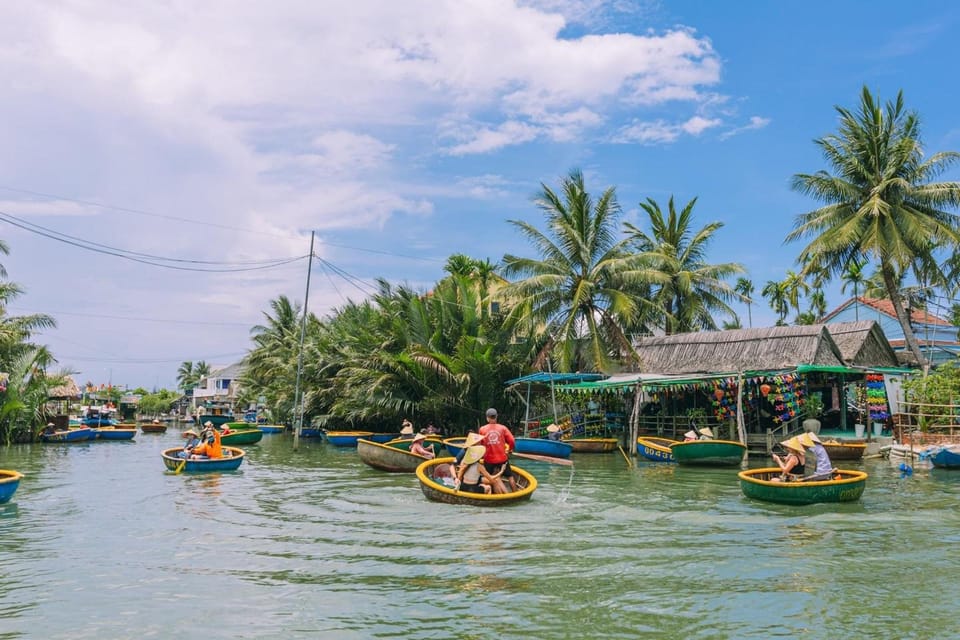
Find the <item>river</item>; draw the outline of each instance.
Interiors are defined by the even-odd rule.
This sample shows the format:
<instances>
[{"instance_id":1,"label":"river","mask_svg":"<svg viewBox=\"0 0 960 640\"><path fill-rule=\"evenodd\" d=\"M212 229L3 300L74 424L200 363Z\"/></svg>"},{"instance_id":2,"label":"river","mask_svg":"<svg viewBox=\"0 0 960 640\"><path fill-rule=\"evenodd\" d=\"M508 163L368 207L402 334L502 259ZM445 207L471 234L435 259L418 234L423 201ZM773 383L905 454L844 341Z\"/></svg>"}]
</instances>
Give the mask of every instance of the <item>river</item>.
<instances>
[{"instance_id":1,"label":"river","mask_svg":"<svg viewBox=\"0 0 960 640\"><path fill-rule=\"evenodd\" d=\"M960 533L960 474L918 469L909 478L884 459L848 465L870 472L866 490L859 503L789 507L750 501L742 496L734 470L689 468L641 462L630 468L620 453L576 456L573 468L536 462L523 464L541 483L530 502L496 510L429 503L420 492L414 476L379 473L360 462L355 452L304 439L295 453L290 435L266 435L260 444L246 446L248 457L239 471L213 475L166 474L158 452L180 443L178 429L163 434L138 434L135 441L20 445L0 449L0 467L26 473L12 502L0 506L0 638L82 639L203 638L951 638L960 591L956 556Z\"/></svg>"}]
</instances>

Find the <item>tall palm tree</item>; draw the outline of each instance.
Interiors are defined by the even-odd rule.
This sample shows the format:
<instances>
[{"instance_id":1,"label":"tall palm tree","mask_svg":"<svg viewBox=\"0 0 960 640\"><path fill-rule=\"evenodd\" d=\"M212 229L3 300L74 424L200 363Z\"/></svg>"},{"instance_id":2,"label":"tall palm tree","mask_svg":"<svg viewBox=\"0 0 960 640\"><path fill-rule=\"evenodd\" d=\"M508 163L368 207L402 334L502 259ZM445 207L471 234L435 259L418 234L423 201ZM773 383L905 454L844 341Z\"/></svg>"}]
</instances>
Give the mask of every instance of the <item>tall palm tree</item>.
<instances>
[{"instance_id":1,"label":"tall palm tree","mask_svg":"<svg viewBox=\"0 0 960 640\"><path fill-rule=\"evenodd\" d=\"M801 275L791 270L787 270L785 277L781 284L789 306L796 310L798 315L801 313L800 302L802 296L806 296L810 292L810 287Z\"/></svg>"},{"instance_id":2,"label":"tall palm tree","mask_svg":"<svg viewBox=\"0 0 960 640\"><path fill-rule=\"evenodd\" d=\"M841 293L845 293L848 286L852 287L853 294L855 301L855 320L859 320L859 293L861 285L865 282L866 276L864 269L866 262L861 260L851 259L847 264L842 271L840 277L842 282L841 289Z\"/></svg>"},{"instance_id":3,"label":"tall palm tree","mask_svg":"<svg viewBox=\"0 0 960 640\"><path fill-rule=\"evenodd\" d=\"M178 389L185 391L191 388L194 381L194 365L192 361L183 361L177 371L177 377Z\"/></svg>"},{"instance_id":4,"label":"tall palm tree","mask_svg":"<svg viewBox=\"0 0 960 640\"><path fill-rule=\"evenodd\" d=\"M815 141L834 173L796 174L793 179L793 188L824 203L820 208L797 216L787 240L809 240L798 257L805 273L818 272L841 275L853 260L868 260L876 263L910 351L920 364L924 362L895 278L920 263L935 264L934 253L942 249L952 250L960 241L960 217L945 209L960 206L960 182L931 182L960 158L956 152L939 152L924 160L917 113L905 109L902 92L884 106L864 86L858 112L836 107L840 117L839 131Z\"/></svg>"},{"instance_id":5,"label":"tall palm tree","mask_svg":"<svg viewBox=\"0 0 960 640\"><path fill-rule=\"evenodd\" d=\"M752 327L752 296L755 291L753 281L745 277L738 277L734 286L734 291L741 295L746 303L748 308L748 324L751 329ZM739 325L739 318L737 322Z\"/></svg>"},{"instance_id":6,"label":"tall palm tree","mask_svg":"<svg viewBox=\"0 0 960 640\"><path fill-rule=\"evenodd\" d=\"M761 291L761 295L769 300L770 306L778 315L777 326L782 326L786 324L785 319L790 307L789 302L789 298L785 289L783 282L771 280L766 283Z\"/></svg>"},{"instance_id":7,"label":"tall palm tree","mask_svg":"<svg viewBox=\"0 0 960 640\"><path fill-rule=\"evenodd\" d=\"M621 211L613 187L608 188L595 201L585 187L583 175L575 169L562 182L558 193L543 183L535 202L546 218L546 229L541 230L529 223L516 220L509 221L531 242L540 258L528 258L508 254L503 257L503 272L508 277L521 277L502 290L506 298L523 303L512 306L511 319L527 331L538 330L550 337L534 364L542 363L548 352L556 348L559 354L556 360L561 370L606 370L620 357L632 358L636 355L623 328L638 314L639 307L650 303L630 295L628 288L644 279L642 273L634 268L636 262L626 254L626 239L617 241L617 221ZM578 354L585 355L585 360L578 362Z\"/></svg>"},{"instance_id":8,"label":"tall palm tree","mask_svg":"<svg viewBox=\"0 0 960 640\"><path fill-rule=\"evenodd\" d=\"M640 205L649 217L651 228L650 235L628 222L625 226L628 236L639 250L642 262L659 273L659 286L655 287L653 303L663 310L662 325L665 332L670 334L717 328L713 313L736 316L728 303L737 298L736 291L724 280L745 270L737 263L710 264L706 260L706 250L715 233L724 226L722 222L712 222L697 230L692 227L692 212L698 198L694 198L678 212L671 196L666 217L655 200L649 199Z\"/></svg>"}]
</instances>

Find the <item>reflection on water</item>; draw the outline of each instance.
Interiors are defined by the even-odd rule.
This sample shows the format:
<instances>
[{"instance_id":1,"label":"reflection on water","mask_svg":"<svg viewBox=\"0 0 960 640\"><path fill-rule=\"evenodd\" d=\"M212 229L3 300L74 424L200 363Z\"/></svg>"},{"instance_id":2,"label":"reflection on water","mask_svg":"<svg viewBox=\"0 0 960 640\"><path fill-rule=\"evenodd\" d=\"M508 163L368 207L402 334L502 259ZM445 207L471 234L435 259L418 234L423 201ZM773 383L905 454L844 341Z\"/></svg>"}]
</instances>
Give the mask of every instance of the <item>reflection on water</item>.
<instances>
[{"instance_id":1,"label":"reflection on water","mask_svg":"<svg viewBox=\"0 0 960 640\"><path fill-rule=\"evenodd\" d=\"M165 474L159 451L180 442L175 429L165 435L139 436L134 442L18 446L0 450L0 466L27 472L12 503L0 506L0 638L486 638L504 635L537 638L588 638L947 637L928 621L949 618L958 594L951 557L960 535L960 472L920 471L905 479L886 461L863 462L871 477L861 502L795 507L748 501L741 495L734 469L699 469L641 462L630 469L620 455L579 455L573 468L528 461L523 466L537 476L541 486L528 504L482 509L426 502L413 475L380 473L360 463L355 453L306 439L294 453L290 436L270 435L249 448L244 465L235 473Z\"/></svg>"}]
</instances>

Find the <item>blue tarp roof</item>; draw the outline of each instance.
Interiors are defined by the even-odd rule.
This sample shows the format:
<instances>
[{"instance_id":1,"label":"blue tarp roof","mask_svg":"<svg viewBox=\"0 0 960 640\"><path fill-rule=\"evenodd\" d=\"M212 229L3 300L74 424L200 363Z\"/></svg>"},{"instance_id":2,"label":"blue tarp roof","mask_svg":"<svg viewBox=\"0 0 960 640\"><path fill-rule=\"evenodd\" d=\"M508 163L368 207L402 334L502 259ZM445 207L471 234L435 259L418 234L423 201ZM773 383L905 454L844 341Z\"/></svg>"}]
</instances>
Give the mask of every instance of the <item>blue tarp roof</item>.
<instances>
[{"instance_id":1,"label":"blue tarp roof","mask_svg":"<svg viewBox=\"0 0 960 640\"><path fill-rule=\"evenodd\" d=\"M535 383L547 384L554 383L568 383L599 380L607 377L603 374L595 373L558 373L538 372L518 378L506 381L506 385L522 383L534 384Z\"/></svg>"}]
</instances>

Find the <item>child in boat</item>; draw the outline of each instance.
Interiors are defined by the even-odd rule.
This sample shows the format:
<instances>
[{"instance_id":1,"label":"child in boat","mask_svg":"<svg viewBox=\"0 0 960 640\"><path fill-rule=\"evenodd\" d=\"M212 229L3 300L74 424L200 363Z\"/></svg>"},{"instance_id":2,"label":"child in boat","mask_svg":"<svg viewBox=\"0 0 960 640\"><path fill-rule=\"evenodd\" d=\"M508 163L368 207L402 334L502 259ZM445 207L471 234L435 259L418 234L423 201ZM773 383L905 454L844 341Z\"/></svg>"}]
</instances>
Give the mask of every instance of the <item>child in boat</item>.
<instances>
[{"instance_id":1,"label":"child in boat","mask_svg":"<svg viewBox=\"0 0 960 640\"><path fill-rule=\"evenodd\" d=\"M833 475L834 469L828 453L817 435L809 432L798 437L801 444L812 451L816 459L816 468L813 474L805 478L807 480L825 480L830 479Z\"/></svg>"},{"instance_id":2,"label":"child in boat","mask_svg":"<svg viewBox=\"0 0 960 640\"><path fill-rule=\"evenodd\" d=\"M418 455L427 459L434 459L435 454L432 448L428 449L423 446L423 443L426 439L426 435L420 433L415 435L409 449L411 453Z\"/></svg>"}]
</instances>

